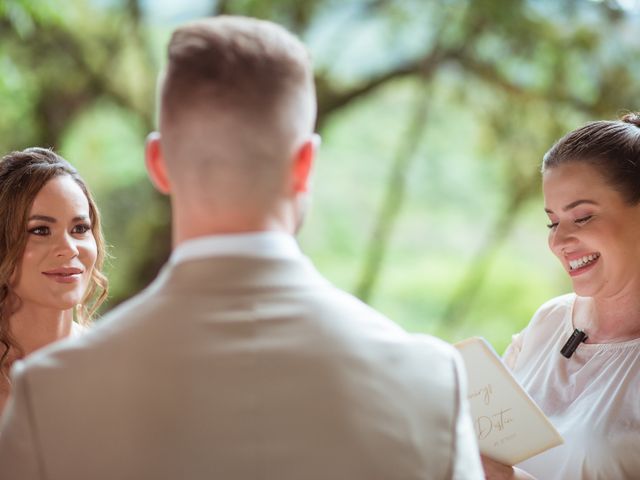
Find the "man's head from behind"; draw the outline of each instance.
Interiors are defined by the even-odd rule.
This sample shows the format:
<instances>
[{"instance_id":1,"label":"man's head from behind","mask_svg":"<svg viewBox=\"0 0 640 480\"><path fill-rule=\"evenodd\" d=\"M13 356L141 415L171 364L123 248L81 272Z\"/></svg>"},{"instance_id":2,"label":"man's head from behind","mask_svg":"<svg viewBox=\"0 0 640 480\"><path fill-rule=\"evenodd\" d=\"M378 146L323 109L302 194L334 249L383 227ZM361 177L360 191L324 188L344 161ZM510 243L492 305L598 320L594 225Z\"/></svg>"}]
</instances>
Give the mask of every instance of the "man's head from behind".
<instances>
[{"instance_id":1,"label":"man's head from behind","mask_svg":"<svg viewBox=\"0 0 640 480\"><path fill-rule=\"evenodd\" d=\"M297 39L282 28L269 22L239 17L216 17L193 22L176 29L168 47L168 65L161 81L160 104L160 138L151 136L147 146L147 167L156 186L165 193L171 193L174 210L174 232L179 240L204 234L271 229L294 230L298 214L297 197L305 193L314 153L312 134L316 110L311 64L306 49Z\"/></svg>"}]
</instances>

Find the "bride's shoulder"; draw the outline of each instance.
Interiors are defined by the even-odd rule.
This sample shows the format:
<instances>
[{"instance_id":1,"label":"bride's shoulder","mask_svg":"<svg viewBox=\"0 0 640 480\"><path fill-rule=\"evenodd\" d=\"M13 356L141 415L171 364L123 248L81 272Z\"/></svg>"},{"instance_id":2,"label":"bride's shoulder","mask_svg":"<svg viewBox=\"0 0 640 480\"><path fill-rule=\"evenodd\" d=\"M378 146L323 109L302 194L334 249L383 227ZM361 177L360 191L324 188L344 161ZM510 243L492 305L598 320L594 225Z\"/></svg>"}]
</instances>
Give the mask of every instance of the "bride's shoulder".
<instances>
[{"instance_id":1,"label":"bride's shoulder","mask_svg":"<svg viewBox=\"0 0 640 480\"><path fill-rule=\"evenodd\" d=\"M72 321L70 336L72 338L80 336L87 332L90 328L87 326L74 321L73 323Z\"/></svg>"}]
</instances>

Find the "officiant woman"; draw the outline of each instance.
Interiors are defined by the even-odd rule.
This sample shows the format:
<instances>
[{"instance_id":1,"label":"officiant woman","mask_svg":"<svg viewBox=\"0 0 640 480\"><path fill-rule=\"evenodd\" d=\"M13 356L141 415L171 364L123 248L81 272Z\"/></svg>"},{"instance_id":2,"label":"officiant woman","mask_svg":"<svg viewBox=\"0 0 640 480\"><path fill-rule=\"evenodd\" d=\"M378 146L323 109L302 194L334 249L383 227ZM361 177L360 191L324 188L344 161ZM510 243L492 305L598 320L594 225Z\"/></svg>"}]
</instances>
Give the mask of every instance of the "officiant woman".
<instances>
[{"instance_id":1,"label":"officiant woman","mask_svg":"<svg viewBox=\"0 0 640 480\"><path fill-rule=\"evenodd\" d=\"M505 475L497 478L518 478L528 474L543 480L631 479L640 476L640 251L640 114L626 114L620 121L595 121L571 132L557 142L544 157L542 171L545 210L549 219L549 247L571 279L573 293L550 300L539 308L524 331L514 336L503 358L518 380L538 404L563 436L566 443L532 458L512 469L484 460L488 478L497 473ZM575 343L566 345L574 333Z\"/></svg>"}]
</instances>

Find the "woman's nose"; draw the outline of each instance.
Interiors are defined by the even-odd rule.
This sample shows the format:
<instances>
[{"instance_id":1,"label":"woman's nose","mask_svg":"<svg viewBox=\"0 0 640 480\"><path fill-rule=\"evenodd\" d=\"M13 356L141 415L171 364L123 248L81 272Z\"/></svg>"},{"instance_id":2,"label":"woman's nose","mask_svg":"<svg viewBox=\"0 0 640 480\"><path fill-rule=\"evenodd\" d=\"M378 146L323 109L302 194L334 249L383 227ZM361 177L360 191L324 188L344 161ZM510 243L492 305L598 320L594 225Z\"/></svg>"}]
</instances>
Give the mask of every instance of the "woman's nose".
<instances>
[{"instance_id":1,"label":"woman's nose","mask_svg":"<svg viewBox=\"0 0 640 480\"><path fill-rule=\"evenodd\" d=\"M65 232L61 237L56 247L56 256L60 257L64 257L73 258L79 255L79 251L75 240L72 236Z\"/></svg>"},{"instance_id":2,"label":"woman's nose","mask_svg":"<svg viewBox=\"0 0 640 480\"><path fill-rule=\"evenodd\" d=\"M558 253L569 248L577 243L577 239L574 234L574 230L570 227L558 224L555 229L551 236L550 241L550 245L553 250Z\"/></svg>"}]
</instances>

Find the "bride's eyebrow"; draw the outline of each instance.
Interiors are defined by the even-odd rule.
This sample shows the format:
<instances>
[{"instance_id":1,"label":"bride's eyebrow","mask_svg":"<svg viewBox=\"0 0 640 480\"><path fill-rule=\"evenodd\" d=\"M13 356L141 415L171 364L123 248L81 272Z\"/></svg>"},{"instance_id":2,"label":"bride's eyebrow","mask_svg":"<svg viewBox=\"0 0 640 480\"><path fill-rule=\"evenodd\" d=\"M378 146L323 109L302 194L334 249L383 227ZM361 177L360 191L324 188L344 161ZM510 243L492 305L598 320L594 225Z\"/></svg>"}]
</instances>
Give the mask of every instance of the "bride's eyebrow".
<instances>
[{"instance_id":1,"label":"bride's eyebrow","mask_svg":"<svg viewBox=\"0 0 640 480\"><path fill-rule=\"evenodd\" d=\"M58 221L53 217L52 217L44 215L33 215L28 218L28 221L37 220L44 221L50 223L55 223ZM78 215L72 219L72 222L83 221L88 221L90 220L89 216L85 215Z\"/></svg>"},{"instance_id":2,"label":"bride's eyebrow","mask_svg":"<svg viewBox=\"0 0 640 480\"><path fill-rule=\"evenodd\" d=\"M566 205L561 209L565 212L574 208L580 205L585 204L595 205L595 206L599 205L598 202L592 200L586 199L580 199ZM553 211L547 208L544 208L545 212L549 214L553 214Z\"/></svg>"},{"instance_id":3,"label":"bride's eyebrow","mask_svg":"<svg viewBox=\"0 0 640 480\"><path fill-rule=\"evenodd\" d=\"M55 223L58 221L54 218L49 216L41 215L33 215L28 218L29 221L36 220L44 221L50 223Z\"/></svg>"}]
</instances>

